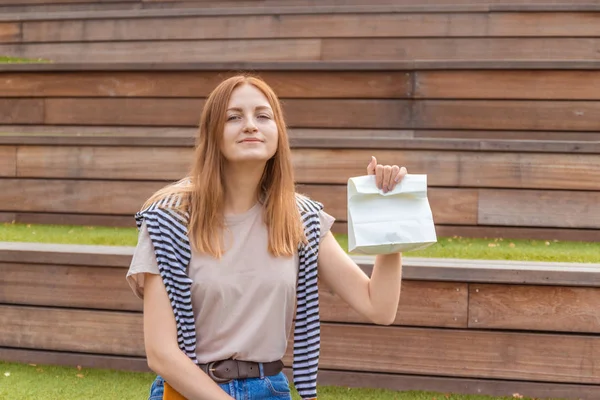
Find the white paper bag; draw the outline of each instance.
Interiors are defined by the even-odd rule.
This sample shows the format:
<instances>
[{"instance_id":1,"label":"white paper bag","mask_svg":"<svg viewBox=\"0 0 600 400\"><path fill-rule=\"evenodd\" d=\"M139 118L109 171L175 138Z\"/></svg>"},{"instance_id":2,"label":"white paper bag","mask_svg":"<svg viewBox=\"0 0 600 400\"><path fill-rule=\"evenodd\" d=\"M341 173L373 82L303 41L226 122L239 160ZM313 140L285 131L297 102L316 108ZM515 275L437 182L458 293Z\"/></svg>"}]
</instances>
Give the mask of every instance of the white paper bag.
<instances>
[{"instance_id":1,"label":"white paper bag","mask_svg":"<svg viewBox=\"0 0 600 400\"><path fill-rule=\"evenodd\" d=\"M435 228L431 210L427 197L427 175L421 174L407 174L392 192L384 193L376 187L375 175L362 176L348 179L348 233L349 251L366 255L385 254L421 249L425 248L437 242Z\"/></svg>"}]
</instances>

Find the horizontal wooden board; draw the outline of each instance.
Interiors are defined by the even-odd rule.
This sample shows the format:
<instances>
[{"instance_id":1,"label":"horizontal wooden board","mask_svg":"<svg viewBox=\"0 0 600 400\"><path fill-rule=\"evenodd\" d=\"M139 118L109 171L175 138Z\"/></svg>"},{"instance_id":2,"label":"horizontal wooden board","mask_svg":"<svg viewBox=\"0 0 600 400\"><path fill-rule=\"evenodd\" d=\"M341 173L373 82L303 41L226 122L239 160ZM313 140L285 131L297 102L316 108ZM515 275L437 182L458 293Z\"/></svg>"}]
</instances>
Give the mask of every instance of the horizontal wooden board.
<instances>
[{"instance_id":1,"label":"horizontal wooden board","mask_svg":"<svg viewBox=\"0 0 600 400\"><path fill-rule=\"evenodd\" d=\"M419 138L433 138L483 140L500 140L521 141L534 142L539 140L556 141L562 142L569 141L576 141L580 142L593 141L600 141L600 133L591 131L589 132L561 131L501 130L496 131L490 130L433 130L424 129L414 131L414 137Z\"/></svg>"},{"instance_id":2,"label":"horizontal wooden board","mask_svg":"<svg viewBox=\"0 0 600 400\"><path fill-rule=\"evenodd\" d=\"M600 102L586 101L571 102L567 101L513 101L435 100L414 102L413 127L432 129L479 129L520 130L554 130L577 131L597 131L597 120L600 116Z\"/></svg>"},{"instance_id":3,"label":"horizontal wooden board","mask_svg":"<svg viewBox=\"0 0 600 400\"><path fill-rule=\"evenodd\" d=\"M0 146L0 177L12 177L16 176L16 147L12 146Z\"/></svg>"},{"instance_id":4,"label":"horizontal wooden board","mask_svg":"<svg viewBox=\"0 0 600 400\"><path fill-rule=\"evenodd\" d=\"M600 39L594 38L530 38L521 38L363 38L359 39L349 38L328 38L322 39L321 60L347 61L354 60L391 61L418 60L502 60L506 59L519 60L596 60L600 59L600 54L595 50L600 44Z\"/></svg>"},{"instance_id":5,"label":"horizontal wooden board","mask_svg":"<svg viewBox=\"0 0 600 400\"><path fill-rule=\"evenodd\" d=\"M18 42L20 41L21 31L20 24L18 23L4 22L0 24L0 43L7 43Z\"/></svg>"},{"instance_id":6,"label":"horizontal wooden board","mask_svg":"<svg viewBox=\"0 0 600 400\"><path fill-rule=\"evenodd\" d=\"M543 382L588 383L597 383L600 379L595 372L594 363L598 356L597 343L600 339L594 336L475 331L452 329L435 329L323 324L321 330L321 350L320 367L326 369L388 373L403 373L420 375L431 374L442 376L528 380ZM289 348L286 360L290 359Z\"/></svg>"},{"instance_id":7,"label":"horizontal wooden board","mask_svg":"<svg viewBox=\"0 0 600 400\"><path fill-rule=\"evenodd\" d=\"M598 153L600 146L600 132L523 131L437 130L391 129L341 129L293 128L288 130L292 147L310 147L308 143L320 148L350 148L361 147L387 149L471 150L513 152ZM7 144L45 145L50 143L56 145L159 146L193 146L197 131L196 127L93 126L62 125L5 125L1 128L4 133L0 137L0 143Z\"/></svg>"},{"instance_id":8,"label":"horizontal wooden board","mask_svg":"<svg viewBox=\"0 0 600 400\"><path fill-rule=\"evenodd\" d=\"M51 265L18 264L0 263L0 272L4 277L0 284L0 303L9 304L63 307L129 311L142 311L142 301L135 296L126 281L124 272L121 268ZM105 295L110 292L110 296Z\"/></svg>"},{"instance_id":9,"label":"horizontal wooden board","mask_svg":"<svg viewBox=\"0 0 600 400\"><path fill-rule=\"evenodd\" d=\"M0 360L8 362L15 362L23 364L40 364L31 368L39 368L43 365L56 365L76 368L78 366L85 368L106 369L141 372L152 372L149 368L145 357L117 356L64 352L20 349L14 348L0 348Z\"/></svg>"},{"instance_id":10,"label":"horizontal wooden board","mask_svg":"<svg viewBox=\"0 0 600 400\"><path fill-rule=\"evenodd\" d=\"M461 224L465 225L476 224L477 219L478 197L477 190L471 189L460 189L430 188L428 191L428 197L436 223L445 224ZM297 190L324 204L325 210L339 221L347 221L347 190L346 186L332 185L300 185Z\"/></svg>"},{"instance_id":11,"label":"horizontal wooden board","mask_svg":"<svg viewBox=\"0 0 600 400\"><path fill-rule=\"evenodd\" d=\"M41 99L6 99L0 98L0 124L39 124L44 123L44 101Z\"/></svg>"},{"instance_id":12,"label":"horizontal wooden board","mask_svg":"<svg viewBox=\"0 0 600 400\"><path fill-rule=\"evenodd\" d=\"M0 272L5 277L0 283L0 303L18 305L29 305L126 311L142 311L142 301L135 297L125 278L124 271L118 268L53 265L43 265L0 263ZM468 293L467 284L434 282L405 281L402 285L402 295L395 324L403 325L422 326L467 327L467 301ZM338 297L323 289L321 293L321 317L323 321L344 322L369 322L360 316ZM105 296L108 291L112 296Z\"/></svg>"},{"instance_id":13,"label":"horizontal wooden board","mask_svg":"<svg viewBox=\"0 0 600 400\"><path fill-rule=\"evenodd\" d=\"M0 74L0 89L4 97L164 97L189 97L193 98L206 97L223 80L231 76L236 75L236 71L205 71L123 72L84 72L42 73L14 73L6 72ZM401 71L364 71L360 72L328 71L257 71L252 74L258 76L269 84L280 98L406 98L410 92L410 73Z\"/></svg>"},{"instance_id":14,"label":"horizontal wooden board","mask_svg":"<svg viewBox=\"0 0 600 400\"><path fill-rule=\"evenodd\" d=\"M406 166L410 173L423 173L428 175L428 185L435 186L500 187L600 190L600 166L595 155L579 156L543 154L495 153L436 151L361 150L353 149L297 149L292 152L296 173L296 179L300 182L330 184L346 184L349 177L366 174L366 166L372 154L377 156L378 162L384 164L396 164ZM362 165L360 160L366 160Z\"/></svg>"},{"instance_id":15,"label":"horizontal wooden board","mask_svg":"<svg viewBox=\"0 0 600 400\"><path fill-rule=\"evenodd\" d=\"M528 190L512 191L481 189L479 193L479 216L478 223L484 225L505 225L539 227L583 228L596 229L600 228L600 192L546 191Z\"/></svg>"},{"instance_id":16,"label":"horizontal wooden board","mask_svg":"<svg viewBox=\"0 0 600 400\"><path fill-rule=\"evenodd\" d=\"M145 200L151 196L154 192L167 184L167 182L138 182L134 185L127 181L88 181L66 180L5 179L0 181L0 203L1 211L10 211L44 213L65 213L125 215L132 219L134 213L138 211Z\"/></svg>"},{"instance_id":17,"label":"horizontal wooden board","mask_svg":"<svg viewBox=\"0 0 600 400\"><path fill-rule=\"evenodd\" d=\"M110 216L125 216L127 221L116 220L115 222L131 224L133 220L133 214L138 211L145 200L157 190L166 185L166 182L110 181L15 179L0 180L3 190L0 194L0 211L11 212L7 217L12 220L18 217L12 213L42 213L36 218L35 214L28 217L24 215L19 217L20 222L35 223L61 222L60 214L81 214L77 220L67 218L63 221L88 225L97 220L88 218L87 214L94 214L94 218L98 218L103 215ZM432 188L429 195L435 221L440 224L475 224L477 219L477 191L472 189L454 189ZM305 185L299 188L302 193L306 193L316 200L324 202L327 211L340 221L347 221L345 186L322 187ZM59 213L53 218L47 213ZM47 202L48 195L55 201ZM100 220L97 222L112 222Z\"/></svg>"},{"instance_id":18,"label":"horizontal wooden board","mask_svg":"<svg viewBox=\"0 0 600 400\"><path fill-rule=\"evenodd\" d=\"M600 116L600 101L543 101L435 100L412 101L408 100L342 99L338 100L320 99L288 99L283 101L287 124L294 128L407 129L475 129L534 130L597 131L597 120ZM100 125L186 126L197 127L204 102L200 99L185 99L101 98L97 99L54 98L50 99L0 99L0 123L11 124Z\"/></svg>"},{"instance_id":19,"label":"horizontal wooden board","mask_svg":"<svg viewBox=\"0 0 600 400\"><path fill-rule=\"evenodd\" d=\"M477 260L403 257L403 281L432 281L441 282L517 284L563 286L600 287L600 277L597 272L600 265L587 263L558 263L494 260ZM0 262L7 264L47 264L50 259L54 265L71 266L95 266L128 269L135 247L84 245L70 245L17 242L0 242ZM350 256L369 277L375 261L373 257Z\"/></svg>"},{"instance_id":20,"label":"horizontal wooden board","mask_svg":"<svg viewBox=\"0 0 600 400\"><path fill-rule=\"evenodd\" d=\"M197 126L204 102L199 99L91 99L62 98L45 100L46 109L45 124L106 125L114 124L121 125ZM409 125L409 103L404 100L323 100L289 99L282 101L287 125L294 127L319 127L392 129Z\"/></svg>"},{"instance_id":21,"label":"horizontal wooden board","mask_svg":"<svg viewBox=\"0 0 600 400\"><path fill-rule=\"evenodd\" d=\"M435 99L536 99L559 100L600 100L600 94L596 88L600 86L600 71L569 71L491 70L489 71L418 71L414 73L415 84L414 91L414 98Z\"/></svg>"},{"instance_id":22,"label":"horizontal wooden board","mask_svg":"<svg viewBox=\"0 0 600 400\"><path fill-rule=\"evenodd\" d=\"M125 246L89 245L24 242L0 242L0 262L8 264L48 264L49 260L54 265L70 265L94 267L112 267L120 269L126 268L130 265L135 247Z\"/></svg>"},{"instance_id":23,"label":"horizontal wooden board","mask_svg":"<svg viewBox=\"0 0 600 400\"><path fill-rule=\"evenodd\" d=\"M558 397L562 398L575 397L582 400L596 400L598 385L581 385L550 383L543 383L509 380L494 380L391 374L360 372L336 371L320 368L318 379L319 385L366 388L375 388L402 391L412 390L433 391L444 393L471 394L499 396L511 396L516 393L535 398ZM145 372L149 372L146 359L142 357L131 357L96 355L21 349L0 348L0 359L11 362L58 365L89 368L101 368ZM291 383L292 379L292 370L288 366L284 371Z\"/></svg>"},{"instance_id":24,"label":"horizontal wooden board","mask_svg":"<svg viewBox=\"0 0 600 400\"><path fill-rule=\"evenodd\" d=\"M437 282L403 281L397 315L394 324L399 325L446 327L467 327L467 310L468 290L466 284ZM336 295L326 290L322 290L320 296L320 316L323 321L368 323L370 322L356 312Z\"/></svg>"},{"instance_id":25,"label":"horizontal wooden board","mask_svg":"<svg viewBox=\"0 0 600 400\"><path fill-rule=\"evenodd\" d=\"M475 331L329 324L322 325L322 349L320 366L326 369L421 374L434 374L442 376L451 376L581 383L596 383L600 380L594 370L594 362L598 357L598 337L589 336ZM142 314L131 313L8 306L0 306L0 346L9 347L108 354L142 356L144 352L142 334Z\"/></svg>"},{"instance_id":26,"label":"horizontal wooden board","mask_svg":"<svg viewBox=\"0 0 600 400\"><path fill-rule=\"evenodd\" d=\"M296 128L403 129L430 129L461 130L469 129L532 130L597 131L597 121L600 116L600 101L522 101L500 100L398 100L352 99L286 99L283 104L287 125ZM98 99L53 98L44 100L45 114L43 123L55 125L96 125L197 126L204 102L200 99L145 99L141 98L113 99L102 98ZM35 113L31 115L17 114L14 110L9 116L0 119L0 123L15 124L21 123L41 124L41 116ZM3 103L10 109L22 110L22 107L38 100L32 99L4 99Z\"/></svg>"},{"instance_id":27,"label":"horizontal wooden board","mask_svg":"<svg viewBox=\"0 0 600 400\"><path fill-rule=\"evenodd\" d=\"M507 37L582 36L598 36L600 32L595 13L564 13L424 13L339 14L287 15L236 15L186 16L165 14L162 18L146 18L82 20L30 21L23 22L22 42L61 42L145 40L216 39L309 38L334 37L484 37L495 36Z\"/></svg>"},{"instance_id":28,"label":"horizontal wooden board","mask_svg":"<svg viewBox=\"0 0 600 400\"><path fill-rule=\"evenodd\" d=\"M121 355L140 356L144 355L143 325L141 313L59 309L19 306L0 305L0 346L33 349Z\"/></svg>"},{"instance_id":29,"label":"horizontal wooden board","mask_svg":"<svg viewBox=\"0 0 600 400\"><path fill-rule=\"evenodd\" d=\"M176 181L186 175L191 168L193 149L180 147L164 148L141 147L136 148L128 147L75 147L25 146L19 148L17 156L17 168L19 177L72 178L84 179L89 178L96 178L132 180L167 180Z\"/></svg>"},{"instance_id":30,"label":"horizontal wooden board","mask_svg":"<svg viewBox=\"0 0 600 400\"><path fill-rule=\"evenodd\" d=\"M253 40L167 41L126 42L60 43L28 44L6 44L0 45L0 53L10 56L29 58L40 58L57 62L124 62L128 61L145 62L189 62L234 61L246 62L259 61L307 61L320 59L321 44L319 39L282 39L262 40Z\"/></svg>"},{"instance_id":31,"label":"horizontal wooden board","mask_svg":"<svg viewBox=\"0 0 600 400\"><path fill-rule=\"evenodd\" d=\"M341 371L336 371L319 368L319 384L346 387L387 389L397 391L422 391L444 393L499 396L512 399L515 393L531 398L541 399L574 398L582 400L595 400L600 387L596 385L581 385L531 382L514 380L494 380L412 375ZM440 396L431 395L432 400L436 398L440 400Z\"/></svg>"},{"instance_id":32,"label":"horizontal wooden board","mask_svg":"<svg viewBox=\"0 0 600 400\"><path fill-rule=\"evenodd\" d=\"M469 288L469 327L485 329L510 329L600 333L600 312L597 306L600 300L600 288L589 288L534 286L470 284Z\"/></svg>"}]
</instances>

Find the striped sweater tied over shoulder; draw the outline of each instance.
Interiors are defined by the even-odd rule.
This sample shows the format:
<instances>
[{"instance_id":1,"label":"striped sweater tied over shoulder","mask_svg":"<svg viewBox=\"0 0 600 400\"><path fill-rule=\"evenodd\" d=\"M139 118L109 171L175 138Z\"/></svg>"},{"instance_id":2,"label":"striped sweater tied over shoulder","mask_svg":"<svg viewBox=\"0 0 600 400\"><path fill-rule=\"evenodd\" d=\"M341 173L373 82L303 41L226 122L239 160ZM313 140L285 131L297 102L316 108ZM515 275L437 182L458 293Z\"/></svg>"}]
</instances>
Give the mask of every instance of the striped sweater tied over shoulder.
<instances>
[{"instance_id":1,"label":"striped sweater tied over shoulder","mask_svg":"<svg viewBox=\"0 0 600 400\"><path fill-rule=\"evenodd\" d=\"M194 362L198 364L196 357L196 335L191 294L192 281L186 273L192 254L191 246L187 233L189 214L178 210L180 199L174 195L158 201L137 213L135 218L139 230L145 221L154 248L157 264L171 303L176 322L178 342L179 348ZM320 328L317 274L317 263L320 235L320 223L319 212L324 208L321 204L297 194L296 202L299 209L308 243L298 248L299 264L297 287L297 304L294 330L293 379L295 386L303 400L317 399L316 391L320 346Z\"/></svg>"}]
</instances>

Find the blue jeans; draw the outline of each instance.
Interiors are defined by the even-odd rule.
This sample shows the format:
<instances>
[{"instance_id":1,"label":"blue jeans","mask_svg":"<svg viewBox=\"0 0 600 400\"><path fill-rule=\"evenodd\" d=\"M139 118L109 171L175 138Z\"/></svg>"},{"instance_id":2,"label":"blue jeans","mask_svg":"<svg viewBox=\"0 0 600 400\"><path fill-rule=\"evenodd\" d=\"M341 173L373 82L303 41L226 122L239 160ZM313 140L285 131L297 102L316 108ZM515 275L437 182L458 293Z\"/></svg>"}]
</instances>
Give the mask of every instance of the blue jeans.
<instances>
[{"instance_id":1,"label":"blue jeans","mask_svg":"<svg viewBox=\"0 0 600 400\"><path fill-rule=\"evenodd\" d=\"M221 388L233 398L237 400L268 400L272 399L285 400L291 400L291 393L288 379L284 373L280 372L279 374L271 376L265 376L262 378L255 378L239 379L223 384L218 384ZM149 400L162 400L164 389L164 379L158 375L151 387Z\"/></svg>"}]
</instances>

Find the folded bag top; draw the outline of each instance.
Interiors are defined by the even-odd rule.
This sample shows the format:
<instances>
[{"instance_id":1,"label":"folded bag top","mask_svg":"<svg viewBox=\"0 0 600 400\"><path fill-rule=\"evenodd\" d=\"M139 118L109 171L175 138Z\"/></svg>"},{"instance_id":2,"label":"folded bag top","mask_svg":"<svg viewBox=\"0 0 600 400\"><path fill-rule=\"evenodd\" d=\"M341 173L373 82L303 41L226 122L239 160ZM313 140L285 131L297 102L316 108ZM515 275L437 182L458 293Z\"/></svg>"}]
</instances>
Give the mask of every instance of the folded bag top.
<instances>
[{"instance_id":1,"label":"folded bag top","mask_svg":"<svg viewBox=\"0 0 600 400\"><path fill-rule=\"evenodd\" d=\"M427 175L421 174L407 174L399 184L392 190L386 193L376 187L375 175L370 175L350 178L348 182L348 233L349 251L367 255L386 254L421 249L425 248L437 242L437 238L432 213L427 196Z\"/></svg>"}]
</instances>

